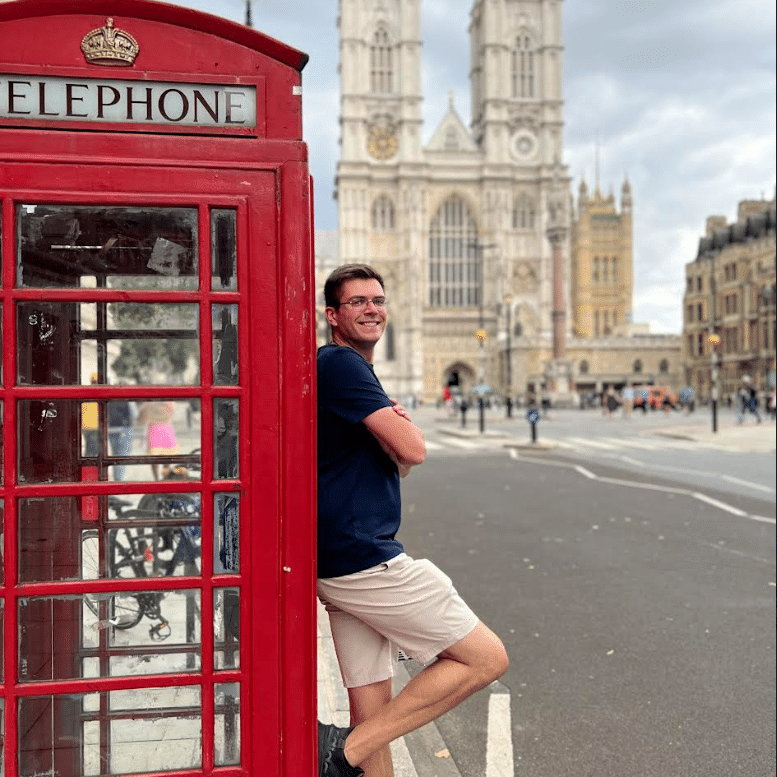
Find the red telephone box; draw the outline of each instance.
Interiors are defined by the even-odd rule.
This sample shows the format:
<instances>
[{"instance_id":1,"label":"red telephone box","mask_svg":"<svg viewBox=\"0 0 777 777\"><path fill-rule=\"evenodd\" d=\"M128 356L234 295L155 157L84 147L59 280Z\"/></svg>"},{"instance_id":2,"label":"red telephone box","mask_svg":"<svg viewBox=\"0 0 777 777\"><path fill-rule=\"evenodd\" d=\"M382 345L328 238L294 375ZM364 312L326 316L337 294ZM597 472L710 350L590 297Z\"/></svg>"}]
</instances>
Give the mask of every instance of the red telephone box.
<instances>
[{"instance_id":1,"label":"red telephone box","mask_svg":"<svg viewBox=\"0 0 777 777\"><path fill-rule=\"evenodd\" d=\"M314 447L314 335L310 181L301 130L301 78L306 56L249 28L188 9L142 0L19 0L0 5L0 233L2 340L0 511L4 526L0 584L2 754L0 773L8 777L133 775L307 777L315 772Z\"/></svg>"}]
</instances>

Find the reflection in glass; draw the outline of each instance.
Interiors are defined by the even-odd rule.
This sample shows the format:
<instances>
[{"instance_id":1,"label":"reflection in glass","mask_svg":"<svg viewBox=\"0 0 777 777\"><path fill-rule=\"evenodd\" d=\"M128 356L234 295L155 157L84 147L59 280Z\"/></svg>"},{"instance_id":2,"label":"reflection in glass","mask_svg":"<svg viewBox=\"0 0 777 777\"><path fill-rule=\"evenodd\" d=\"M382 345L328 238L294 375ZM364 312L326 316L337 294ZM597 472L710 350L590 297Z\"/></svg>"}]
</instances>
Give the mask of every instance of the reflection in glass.
<instances>
[{"instance_id":1,"label":"reflection in glass","mask_svg":"<svg viewBox=\"0 0 777 777\"><path fill-rule=\"evenodd\" d=\"M238 588L220 588L214 590L214 608L215 648L214 667L219 670L238 668L240 661L239 639L240 635L240 596Z\"/></svg>"},{"instance_id":2,"label":"reflection in glass","mask_svg":"<svg viewBox=\"0 0 777 777\"><path fill-rule=\"evenodd\" d=\"M200 592L196 590L146 591L88 593L80 595L27 597L19 600L19 661L21 682L59 681L87 677L144 675L187 672L201 668L201 621ZM63 652L62 643L81 645L78 655ZM165 651L158 650L164 641Z\"/></svg>"},{"instance_id":3,"label":"reflection in glass","mask_svg":"<svg viewBox=\"0 0 777 777\"><path fill-rule=\"evenodd\" d=\"M233 479L239 477L239 399L215 399L214 407L214 477L218 479Z\"/></svg>"},{"instance_id":4,"label":"reflection in glass","mask_svg":"<svg viewBox=\"0 0 777 777\"><path fill-rule=\"evenodd\" d=\"M201 708L201 689L197 686L187 686L51 696L25 697L19 699L19 777L36 777L55 774L104 775L137 774L201 768L202 715ZM63 771L54 771L53 756L56 751L56 762ZM108 709L109 717L100 714L101 709Z\"/></svg>"},{"instance_id":5,"label":"reflection in glass","mask_svg":"<svg viewBox=\"0 0 777 777\"><path fill-rule=\"evenodd\" d=\"M142 578L198 576L201 570L201 523L200 494L188 493L127 495L102 497L90 496L39 497L19 499L19 580L24 583L115 578ZM94 504L94 521L84 521L84 504L87 500Z\"/></svg>"},{"instance_id":6,"label":"reflection in glass","mask_svg":"<svg viewBox=\"0 0 777 777\"><path fill-rule=\"evenodd\" d=\"M19 480L26 483L69 482L116 479L137 480L200 480L201 417L191 412L191 403L188 399L147 401L126 397L130 413L134 418L134 432L126 437L122 447L115 446L112 434L128 430L116 425L115 401L39 400L19 402L17 419ZM120 475L115 470L120 466L125 468ZM186 440L185 448L180 446L179 440Z\"/></svg>"},{"instance_id":7,"label":"reflection in glass","mask_svg":"<svg viewBox=\"0 0 777 777\"><path fill-rule=\"evenodd\" d=\"M237 290L236 259L236 210L214 209L211 213L211 242L212 264L212 290Z\"/></svg>"},{"instance_id":8,"label":"reflection in glass","mask_svg":"<svg viewBox=\"0 0 777 777\"><path fill-rule=\"evenodd\" d=\"M213 305L212 313L214 377L213 381L215 385L235 385L239 384L238 363L238 305Z\"/></svg>"},{"instance_id":9,"label":"reflection in glass","mask_svg":"<svg viewBox=\"0 0 777 777\"><path fill-rule=\"evenodd\" d=\"M240 518L239 510L240 506L239 495L235 493L219 493L214 495L214 574L236 573L240 572L240 560L239 556Z\"/></svg>"},{"instance_id":10,"label":"reflection in glass","mask_svg":"<svg viewBox=\"0 0 777 777\"><path fill-rule=\"evenodd\" d=\"M214 733L215 747L215 762L216 766L240 765L240 683L235 683L215 684L215 729Z\"/></svg>"},{"instance_id":11,"label":"reflection in glass","mask_svg":"<svg viewBox=\"0 0 777 777\"><path fill-rule=\"evenodd\" d=\"M97 384L101 363L106 365L109 384L128 383L139 385L193 385L199 381L198 309L195 304L87 303L36 302L20 302L17 307L18 347L18 384L23 385L50 385Z\"/></svg>"},{"instance_id":12,"label":"reflection in glass","mask_svg":"<svg viewBox=\"0 0 777 777\"><path fill-rule=\"evenodd\" d=\"M131 289L196 289L198 285L197 208L172 208L48 205L30 205L17 206L18 247L17 285L28 287L73 287Z\"/></svg>"}]
</instances>

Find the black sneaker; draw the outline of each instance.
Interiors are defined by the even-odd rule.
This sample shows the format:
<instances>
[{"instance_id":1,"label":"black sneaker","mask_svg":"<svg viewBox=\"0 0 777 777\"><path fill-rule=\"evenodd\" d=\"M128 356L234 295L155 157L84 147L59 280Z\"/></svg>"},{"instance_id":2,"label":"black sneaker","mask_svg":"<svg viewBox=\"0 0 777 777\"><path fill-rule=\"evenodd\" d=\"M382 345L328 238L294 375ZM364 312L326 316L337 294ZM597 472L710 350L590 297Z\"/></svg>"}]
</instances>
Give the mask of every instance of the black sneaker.
<instances>
[{"instance_id":1,"label":"black sneaker","mask_svg":"<svg viewBox=\"0 0 777 777\"><path fill-rule=\"evenodd\" d=\"M318 762L319 766L318 777L363 777L364 772L361 768L352 766L347 761L344 754L345 741L353 728L342 728L318 722Z\"/></svg>"}]
</instances>

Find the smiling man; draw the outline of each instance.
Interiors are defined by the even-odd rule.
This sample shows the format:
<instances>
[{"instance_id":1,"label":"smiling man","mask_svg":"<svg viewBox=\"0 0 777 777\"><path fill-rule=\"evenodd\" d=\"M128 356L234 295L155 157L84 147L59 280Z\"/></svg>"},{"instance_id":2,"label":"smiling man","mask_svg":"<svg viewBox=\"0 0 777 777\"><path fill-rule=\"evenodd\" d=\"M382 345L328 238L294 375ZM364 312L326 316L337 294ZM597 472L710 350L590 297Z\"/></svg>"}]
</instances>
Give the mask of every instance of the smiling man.
<instances>
[{"instance_id":1,"label":"smiling man","mask_svg":"<svg viewBox=\"0 0 777 777\"><path fill-rule=\"evenodd\" d=\"M500 639L478 620L453 587L450 580L431 561L410 559L396 537L401 519L400 478L426 459L424 437L403 408L388 398L372 368L374 349L385 329L387 304L382 277L368 265L346 265L334 271L325 284L326 313L333 341L318 350L318 595L328 611L343 681L349 693L352 727L343 729L319 723L319 777L393 777L389 742L432 721L499 677L507 669L507 658ZM392 700L391 682L398 648L426 667Z\"/></svg>"}]
</instances>

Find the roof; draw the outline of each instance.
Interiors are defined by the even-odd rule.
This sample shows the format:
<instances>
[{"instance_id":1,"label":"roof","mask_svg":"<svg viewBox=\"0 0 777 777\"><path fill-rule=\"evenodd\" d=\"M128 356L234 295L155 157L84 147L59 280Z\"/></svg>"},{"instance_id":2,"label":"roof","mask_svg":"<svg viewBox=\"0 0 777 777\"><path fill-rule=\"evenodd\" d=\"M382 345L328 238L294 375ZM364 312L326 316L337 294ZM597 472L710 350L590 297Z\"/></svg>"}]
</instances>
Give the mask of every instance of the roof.
<instances>
[{"instance_id":1,"label":"roof","mask_svg":"<svg viewBox=\"0 0 777 777\"><path fill-rule=\"evenodd\" d=\"M13 0L13 2L0 3L0 22L23 18L41 17L54 15L107 14L162 22L221 37L232 41L270 57L301 72L309 60L309 56L277 40L248 27L214 15L168 3L151 0L55 0Z\"/></svg>"}]
</instances>

